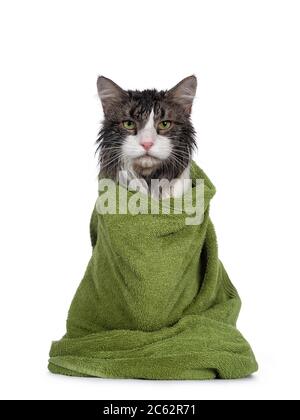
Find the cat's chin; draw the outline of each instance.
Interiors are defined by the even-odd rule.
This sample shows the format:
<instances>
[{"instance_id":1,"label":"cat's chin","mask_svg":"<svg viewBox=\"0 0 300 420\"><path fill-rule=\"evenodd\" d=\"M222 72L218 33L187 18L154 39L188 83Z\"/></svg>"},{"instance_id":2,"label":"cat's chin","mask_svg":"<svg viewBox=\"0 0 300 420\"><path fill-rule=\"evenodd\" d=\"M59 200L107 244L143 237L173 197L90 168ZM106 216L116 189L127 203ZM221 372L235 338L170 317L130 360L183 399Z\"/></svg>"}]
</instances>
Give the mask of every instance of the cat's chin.
<instances>
[{"instance_id":1,"label":"cat's chin","mask_svg":"<svg viewBox=\"0 0 300 420\"><path fill-rule=\"evenodd\" d=\"M142 176L148 176L160 167L162 162L160 159L154 157L152 156L146 155L141 157L133 159L132 166L133 168L136 173L141 175Z\"/></svg>"}]
</instances>

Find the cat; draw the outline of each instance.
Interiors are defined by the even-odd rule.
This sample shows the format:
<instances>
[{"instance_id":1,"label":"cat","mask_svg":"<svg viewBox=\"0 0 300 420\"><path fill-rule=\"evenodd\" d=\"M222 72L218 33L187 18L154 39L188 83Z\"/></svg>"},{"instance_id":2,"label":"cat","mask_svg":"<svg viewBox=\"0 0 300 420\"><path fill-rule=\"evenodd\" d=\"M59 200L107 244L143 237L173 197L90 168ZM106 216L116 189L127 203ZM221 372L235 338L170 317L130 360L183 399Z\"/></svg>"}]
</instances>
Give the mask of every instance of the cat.
<instances>
[{"instance_id":1,"label":"cat","mask_svg":"<svg viewBox=\"0 0 300 420\"><path fill-rule=\"evenodd\" d=\"M97 145L100 167L99 178L109 178L122 183L138 179L144 180L139 189L151 194L151 179L168 180L167 184L172 185L167 189L160 189L160 197L179 197L185 193L188 183L183 181L189 178L190 167L193 153L196 147L195 131L190 118L193 102L197 87L197 80L195 76L188 76L170 90L159 91L155 89L139 91L135 90L124 90L111 80L100 75L96 83L104 114L104 120L98 136ZM124 181L124 176L120 177L119 173L126 174L126 181Z\"/></svg>"}]
</instances>

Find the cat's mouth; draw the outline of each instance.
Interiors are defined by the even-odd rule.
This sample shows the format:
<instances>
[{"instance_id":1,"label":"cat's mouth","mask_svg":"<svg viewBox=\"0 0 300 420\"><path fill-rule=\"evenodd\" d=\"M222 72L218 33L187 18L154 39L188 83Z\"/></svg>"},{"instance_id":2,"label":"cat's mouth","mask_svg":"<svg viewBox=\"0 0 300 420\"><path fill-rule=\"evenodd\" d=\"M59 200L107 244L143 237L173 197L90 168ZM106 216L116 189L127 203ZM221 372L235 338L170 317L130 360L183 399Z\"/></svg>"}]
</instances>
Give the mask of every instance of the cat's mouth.
<instances>
[{"instance_id":1,"label":"cat's mouth","mask_svg":"<svg viewBox=\"0 0 300 420\"><path fill-rule=\"evenodd\" d=\"M132 165L135 172L144 176L150 175L153 172L160 166L162 162L161 159L148 155L143 155L143 156L133 159Z\"/></svg>"}]
</instances>

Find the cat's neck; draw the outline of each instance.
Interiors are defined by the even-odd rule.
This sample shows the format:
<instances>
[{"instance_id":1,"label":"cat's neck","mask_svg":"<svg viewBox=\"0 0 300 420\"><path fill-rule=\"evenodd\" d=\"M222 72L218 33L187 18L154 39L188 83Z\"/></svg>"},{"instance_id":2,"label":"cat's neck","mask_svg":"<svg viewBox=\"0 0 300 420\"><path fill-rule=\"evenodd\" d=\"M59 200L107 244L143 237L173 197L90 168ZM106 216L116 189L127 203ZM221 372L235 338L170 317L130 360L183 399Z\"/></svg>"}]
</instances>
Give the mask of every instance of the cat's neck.
<instances>
[{"instance_id":1,"label":"cat's neck","mask_svg":"<svg viewBox=\"0 0 300 420\"><path fill-rule=\"evenodd\" d=\"M150 194L153 198L157 198L180 197L186 192L190 185L190 183L186 181L190 180L190 163L176 178L170 179L164 176L165 175L162 171L159 173L155 173L151 176L144 177L140 176L134 171L132 167L125 165L122 168L119 174L118 182L127 188L129 185L131 189L138 190L143 193ZM153 180L159 181L160 189L156 190L153 186L154 185Z\"/></svg>"}]
</instances>

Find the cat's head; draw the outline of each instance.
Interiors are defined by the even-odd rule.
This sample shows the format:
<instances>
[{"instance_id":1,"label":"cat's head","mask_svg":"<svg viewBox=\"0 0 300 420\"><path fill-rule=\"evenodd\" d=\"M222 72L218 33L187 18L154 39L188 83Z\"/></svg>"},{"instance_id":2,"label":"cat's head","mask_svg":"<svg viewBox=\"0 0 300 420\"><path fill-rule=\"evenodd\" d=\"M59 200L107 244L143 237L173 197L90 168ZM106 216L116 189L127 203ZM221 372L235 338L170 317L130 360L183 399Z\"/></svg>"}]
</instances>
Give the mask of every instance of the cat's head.
<instances>
[{"instance_id":1,"label":"cat's head","mask_svg":"<svg viewBox=\"0 0 300 420\"><path fill-rule=\"evenodd\" d=\"M137 176L147 178L165 178L172 179L178 177L186 168L190 162L195 143L195 132L190 119L191 109L197 86L197 80L195 76L191 76L184 79L174 87L168 91L146 90L140 91L124 90L108 78L100 76L97 81L97 86L105 117L99 134L98 143L100 170L100 175L116 179L119 170L127 169L134 172Z\"/></svg>"}]
</instances>

